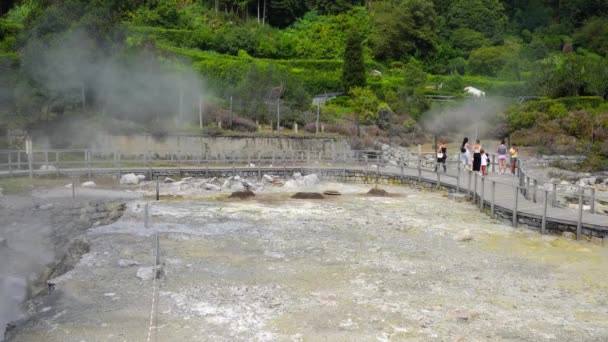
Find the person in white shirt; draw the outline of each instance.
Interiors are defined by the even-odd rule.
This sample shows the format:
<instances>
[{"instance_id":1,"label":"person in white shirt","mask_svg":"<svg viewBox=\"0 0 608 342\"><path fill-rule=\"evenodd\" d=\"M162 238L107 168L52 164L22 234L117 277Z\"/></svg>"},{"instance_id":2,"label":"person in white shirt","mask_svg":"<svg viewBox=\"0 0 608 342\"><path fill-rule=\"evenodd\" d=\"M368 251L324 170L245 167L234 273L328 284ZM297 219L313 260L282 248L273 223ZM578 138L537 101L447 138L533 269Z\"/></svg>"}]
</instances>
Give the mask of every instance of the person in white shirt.
<instances>
[{"instance_id":1,"label":"person in white shirt","mask_svg":"<svg viewBox=\"0 0 608 342\"><path fill-rule=\"evenodd\" d=\"M481 172L482 176L487 176L488 173L487 168L489 155L486 153L482 148L480 152L481 154Z\"/></svg>"}]
</instances>

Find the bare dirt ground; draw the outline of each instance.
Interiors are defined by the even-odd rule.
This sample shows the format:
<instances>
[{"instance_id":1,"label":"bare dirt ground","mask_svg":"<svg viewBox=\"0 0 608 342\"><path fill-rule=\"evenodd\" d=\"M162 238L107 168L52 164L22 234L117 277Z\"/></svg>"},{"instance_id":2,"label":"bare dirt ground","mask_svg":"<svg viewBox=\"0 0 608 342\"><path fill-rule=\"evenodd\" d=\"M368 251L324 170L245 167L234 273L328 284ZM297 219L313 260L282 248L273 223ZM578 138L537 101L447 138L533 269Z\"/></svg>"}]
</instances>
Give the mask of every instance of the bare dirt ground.
<instances>
[{"instance_id":1,"label":"bare dirt ground","mask_svg":"<svg viewBox=\"0 0 608 342\"><path fill-rule=\"evenodd\" d=\"M33 319L16 329L11 341L147 341L154 281L137 278L138 268L153 265L153 232L159 231L164 276L158 280L156 328L152 330L151 341L603 341L608 339L608 247L546 236L494 222L470 204L449 201L444 193L386 187L392 197L370 197L363 195L370 187L324 183L306 191L336 189L343 194L320 200L298 200L288 198L297 190L289 189L258 193L252 200L227 200L227 193L211 193L151 203L151 227L143 228L143 199L131 202L125 215L115 223L88 231L91 249L74 269L54 281L57 290L35 302Z\"/></svg>"}]
</instances>

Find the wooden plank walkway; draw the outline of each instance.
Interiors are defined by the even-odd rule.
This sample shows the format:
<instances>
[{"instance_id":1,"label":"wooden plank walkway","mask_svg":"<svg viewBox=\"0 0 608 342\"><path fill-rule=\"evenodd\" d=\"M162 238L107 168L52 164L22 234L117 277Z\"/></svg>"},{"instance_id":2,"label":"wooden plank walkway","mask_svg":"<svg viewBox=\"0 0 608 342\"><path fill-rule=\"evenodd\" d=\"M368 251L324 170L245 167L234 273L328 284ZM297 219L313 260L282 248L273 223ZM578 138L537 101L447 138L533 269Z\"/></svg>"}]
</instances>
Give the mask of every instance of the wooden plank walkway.
<instances>
[{"instance_id":1,"label":"wooden plank walkway","mask_svg":"<svg viewBox=\"0 0 608 342\"><path fill-rule=\"evenodd\" d=\"M300 172L307 174L319 172L339 176L346 172L367 175L372 178L376 176L413 181L418 181L420 172L420 181L436 185L438 176L432 169L424 168L419 169L411 167L385 166L380 168L355 164L324 165L317 166L300 165L265 167L231 166L213 166L153 167L146 166L140 167L104 168L72 168L62 169L58 171L62 174L70 176L94 174L141 173L147 175L151 172L155 175L178 174L199 174L224 172L226 174L248 172L266 173L282 175ZM502 211L502 217L506 219L505 215L512 215L517 204L516 215L517 223L522 219L542 220L545 204L545 190L538 190L536 196L536 203L532 199L534 195L530 192L526 198L522 192L522 186L517 193L517 202L515 198L516 190L519 183L518 177L493 173L483 178L472 173L458 168L453 164L448 166L447 173L439 172L440 185L454 190L458 188L461 193L471 193L473 201L477 206L481 208L480 199L484 201L483 210L491 209L491 199L494 194L494 206L496 211ZM547 225L559 225L573 227L577 227L580 212L576 209L551 206L551 195L548 200L546 219ZM583 213L579 234L599 236L608 236L608 216L588 213ZM13 170L13 176L28 176L28 170ZM44 174L52 175L57 172L35 170L36 175ZM8 171L0 171L0 177L9 177ZM469 173L472 181L469 188ZM494 183L495 191L493 194L492 183Z\"/></svg>"}]
</instances>

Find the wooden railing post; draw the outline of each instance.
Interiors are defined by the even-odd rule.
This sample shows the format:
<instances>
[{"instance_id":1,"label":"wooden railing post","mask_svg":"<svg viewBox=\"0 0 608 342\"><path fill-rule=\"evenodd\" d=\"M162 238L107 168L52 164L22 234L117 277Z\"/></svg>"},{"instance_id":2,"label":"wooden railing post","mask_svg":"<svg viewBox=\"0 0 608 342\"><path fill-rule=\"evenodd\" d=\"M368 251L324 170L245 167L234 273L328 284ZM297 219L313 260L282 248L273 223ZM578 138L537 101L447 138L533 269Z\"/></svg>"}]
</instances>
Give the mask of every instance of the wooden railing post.
<instances>
[{"instance_id":1,"label":"wooden railing post","mask_svg":"<svg viewBox=\"0 0 608 342\"><path fill-rule=\"evenodd\" d=\"M491 214L491 218L495 219L495 198L496 182L494 181L492 181L491 198L491 208L490 212Z\"/></svg>"},{"instance_id":2,"label":"wooden railing post","mask_svg":"<svg viewBox=\"0 0 608 342\"><path fill-rule=\"evenodd\" d=\"M517 226L517 211L518 201L519 189L516 185L514 193L514 205L512 214L512 226L515 227Z\"/></svg>"},{"instance_id":3,"label":"wooden railing post","mask_svg":"<svg viewBox=\"0 0 608 342\"><path fill-rule=\"evenodd\" d=\"M581 240L582 236L582 228L583 208L583 192L579 190L579 198L578 205L579 203L578 210L578 218L577 223L576 238L577 240Z\"/></svg>"},{"instance_id":4,"label":"wooden railing post","mask_svg":"<svg viewBox=\"0 0 608 342\"><path fill-rule=\"evenodd\" d=\"M544 190L545 195L544 200L544 204L542 220L541 225L541 234L546 234L547 217L548 197L548 191L546 190Z\"/></svg>"}]
</instances>

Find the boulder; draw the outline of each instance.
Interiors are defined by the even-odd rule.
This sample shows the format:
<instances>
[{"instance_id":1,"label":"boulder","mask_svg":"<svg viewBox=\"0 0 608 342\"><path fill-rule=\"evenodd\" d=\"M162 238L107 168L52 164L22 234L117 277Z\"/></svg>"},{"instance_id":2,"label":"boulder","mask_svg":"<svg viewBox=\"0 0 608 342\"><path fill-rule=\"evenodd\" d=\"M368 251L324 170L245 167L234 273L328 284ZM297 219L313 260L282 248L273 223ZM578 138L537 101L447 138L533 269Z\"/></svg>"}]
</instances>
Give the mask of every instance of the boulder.
<instances>
[{"instance_id":1,"label":"boulder","mask_svg":"<svg viewBox=\"0 0 608 342\"><path fill-rule=\"evenodd\" d=\"M366 194L373 196L385 197L388 196L388 192L386 190L377 188L373 188Z\"/></svg>"},{"instance_id":2,"label":"boulder","mask_svg":"<svg viewBox=\"0 0 608 342\"><path fill-rule=\"evenodd\" d=\"M120 179L120 184L125 185L135 185L139 183L139 179L135 174L131 173L123 175Z\"/></svg>"},{"instance_id":3,"label":"boulder","mask_svg":"<svg viewBox=\"0 0 608 342\"><path fill-rule=\"evenodd\" d=\"M291 197L291 198L296 199L323 199L325 198L322 194L313 192L298 192Z\"/></svg>"},{"instance_id":4,"label":"boulder","mask_svg":"<svg viewBox=\"0 0 608 342\"><path fill-rule=\"evenodd\" d=\"M232 193L229 197L229 198L244 199L250 198L255 196L255 194L250 190L245 190L241 191L237 191Z\"/></svg>"},{"instance_id":5,"label":"boulder","mask_svg":"<svg viewBox=\"0 0 608 342\"><path fill-rule=\"evenodd\" d=\"M118 263L119 266L123 268L140 265L140 263L136 261L127 259L119 259L117 263Z\"/></svg>"},{"instance_id":6,"label":"boulder","mask_svg":"<svg viewBox=\"0 0 608 342\"><path fill-rule=\"evenodd\" d=\"M297 172L293 174L293 178L297 180L298 179L302 179L303 177L301 173Z\"/></svg>"},{"instance_id":7,"label":"boulder","mask_svg":"<svg viewBox=\"0 0 608 342\"><path fill-rule=\"evenodd\" d=\"M136 275L136 276L142 280L146 281L154 279L154 277L159 278L160 278L163 272L161 266L157 266L156 269L156 275L155 272L155 267L151 266L147 267L142 267L138 268Z\"/></svg>"},{"instance_id":8,"label":"boulder","mask_svg":"<svg viewBox=\"0 0 608 342\"><path fill-rule=\"evenodd\" d=\"M274 179L272 176L265 174L264 174L262 178L263 178L263 180L269 183L272 183Z\"/></svg>"},{"instance_id":9,"label":"boulder","mask_svg":"<svg viewBox=\"0 0 608 342\"><path fill-rule=\"evenodd\" d=\"M83 183L82 182L81 187L86 188L96 188L96 183L92 181L88 181Z\"/></svg>"},{"instance_id":10,"label":"boulder","mask_svg":"<svg viewBox=\"0 0 608 342\"><path fill-rule=\"evenodd\" d=\"M43 171L50 171L54 172L58 170L57 169L54 165L41 165L40 170Z\"/></svg>"},{"instance_id":11,"label":"boulder","mask_svg":"<svg viewBox=\"0 0 608 342\"><path fill-rule=\"evenodd\" d=\"M304 186L305 186L309 187L314 186L320 183L320 181L317 175L315 174L310 174L312 175L307 175L302 178L302 179L304 182Z\"/></svg>"},{"instance_id":12,"label":"boulder","mask_svg":"<svg viewBox=\"0 0 608 342\"><path fill-rule=\"evenodd\" d=\"M208 183L204 183L202 186L205 190L212 191L221 191L221 187L217 186L218 185Z\"/></svg>"},{"instance_id":13,"label":"boulder","mask_svg":"<svg viewBox=\"0 0 608 342\"><path fill-rule=\"evenodd\" d=\"M454 240L459 241L468 241L473 240L473 236L470 231L469 229L465 229L459 232L454 235Z\"/></svg>"},{"instance_id":14,"label":"boulder","mask_svg":"<svg viewBox=\"0 0 608 342\"><path fill-rule=\"evenodd\" d=\"M230 190L234 192L242 191L245 190L245 187L242 182L238 181L240 182L235 182L230 186Z\"/></svg>"},{"instance_id":15,"label":"boulder","mask_svg":"<svg viewBox=\"0 0 608 342\"><path fill-rule=\"evenodd\" d=\"M324 195L333 196L337 196L341 195L341 193L335 190L327 190L323 192Z\"/></svg>"},{"instance_id":16,"label":"boulder","mask_svg":"<svg viewBox=\"0 0 608 342\"><path fill-rule=\"evenodd\" d=\"M184 177L186 178L182 178L181 181L182 182L191 182L195 181L195 178L193 177Z\"/></svg>"},{"instance_id":17,"label":"boulder","mask_svg":"<svg viewBox=\"0 0 608 342\"><path fill-rule=\"evenodd\" d=\"M175 183L176 181L173 179L169 177L168 177L164 179L163 182L163 183L167 184L171 183Z\"/></svg>"},{"instance_id":18,"label":"boulder","mask_svg":"<svg viewBox=\"0 0 608 342\"><path fill-rule=\"evenodd\" d=\"M146 178L146 176L142 174L135 175L137 176L137 177L140 181L144 181Z\"/></svg>"}]
</instances>

